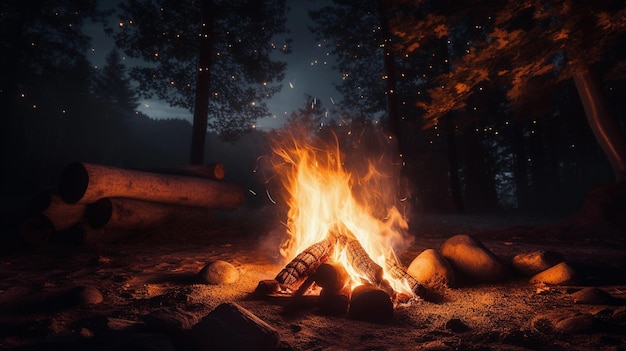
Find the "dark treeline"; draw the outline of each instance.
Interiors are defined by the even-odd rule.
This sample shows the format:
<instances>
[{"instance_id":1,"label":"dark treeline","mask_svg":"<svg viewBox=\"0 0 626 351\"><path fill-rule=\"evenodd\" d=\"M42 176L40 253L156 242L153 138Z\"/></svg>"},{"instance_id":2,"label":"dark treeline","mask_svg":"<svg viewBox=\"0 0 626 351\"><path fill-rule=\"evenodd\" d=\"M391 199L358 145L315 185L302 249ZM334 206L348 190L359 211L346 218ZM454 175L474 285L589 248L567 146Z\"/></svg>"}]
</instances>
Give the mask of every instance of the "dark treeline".
<instances>
[{"instance_id":1,"label":"dark treeline","mask_svg":"<svg viewBox=\"0 0 626 351\"><path fill-rule=\"evenodd\" d=\"M624 144L625 50L624 3L610 0L591 3L578 1L532 1L528 2L469 0L465 1L333 0L326 6L311 13L316 37L335 57L344 78L337 88L344 95L340 114L382 115L389 131L397 137L405 165L404 174L414 181L415 202L426 211L465 212L491 212L509 209L542 214L570 212L580 206L590 187L623 181L626 149ZM596 78L602 82L598 89L583 89ZM604 126L604 131L594 134L589 124ZM589 111L583 102L603 108Z\"/></svg>"},{"instance_id":2,"label":"dark treeline","mask_svg":"<svg viewBox=\"0 0 626 351\"><path fill-rule=\"evenodd\" d=\"M581 67L592 67L603 80L602 91L622 133L625 128L624 29L609 30L614 41L608 42L570 32L551 37L576 39L561 46L535 40L543 56L514 56L509 52L528 53L532 39L518 39L548 28L563 17L540 18L514 9L514 2L502 2L502 7L480 7L492 2L468 1L464 10L446 2L424 1L418 6L402 1L336 1L310 14L316 25L312 30L335 57L344 78L338 88L345 99L329 110L312 97L287 122L302 125L321 134L333 132L349 146L351 132L365 127L383 130L396 138L403 165L402 171L413 207L426 212L494 213L504 210L543 214L561 214L578 209L590 187L618 181L614 166L592 132L575 79ZM145 78L143 91L131 77L155 67L154 62L127 72L119 51L113 49L102 68L94 69L85 56L90 44L80 28L85 21L101 21L109 14L98 11L95 1L41 2L37 12L17 1L4 1L0 12L3 55L0 64L0 100L2 114L2 209L14 208L39 189L56 190L57 179L64 166L75 160L138 169L189 164L193 125L181 119L154 120L136 111L140 94L155 93L166 96L193 110L193 68L188 69L184 80L171 80L163 73L157 83ZM217 65L219 84L215 84L210 110L218 111L213 120L220 135L208 132L204 161L225 163L227 178L245 184L256 204L268 203L264 181L255 171L267 149L268 133L251 130L253 120L268 113L260 99L276 93L283 65L277 65L272 76L256 76L255 60L244 60L239 89L229 90L237 75ZM594 10L609 28L625 7L605 0L608 9ZM230 34L222 38L220 56L228 63L229 50L244 51L245 47L229 47ZM591 41L601 46L584 63L577 57ZM193 67L197 54L185 52L186 65ZM246 90L249 84L262 84L258 91ZM221 91L238 94L234 100ZM161 88L148 89L148 81ZM238 109L249 100L256 103ZM167 89L178 89L170 96ZM283 33L282 22L276 26Z\"/></svg>"}]
</instances>

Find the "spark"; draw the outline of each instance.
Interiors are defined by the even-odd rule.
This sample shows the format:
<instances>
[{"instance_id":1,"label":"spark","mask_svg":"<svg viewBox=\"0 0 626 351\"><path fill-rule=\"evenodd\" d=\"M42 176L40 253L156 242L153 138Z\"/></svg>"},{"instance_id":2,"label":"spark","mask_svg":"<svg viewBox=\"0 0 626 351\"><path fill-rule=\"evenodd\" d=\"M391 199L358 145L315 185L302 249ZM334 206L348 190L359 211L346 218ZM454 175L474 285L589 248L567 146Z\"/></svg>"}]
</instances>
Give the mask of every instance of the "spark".
<instances>
[{"instance_id":1,"label":"spark","mask_svg":"<svg viewBox=\"0 0 626 351\"><path fill-rule=\"evenodd\" d=\"M248 191L252 194L256 196L258 194L251 189L248 189Z\"/></svg>"},{"instance_id":2,"label":"spark","mask_svg":"<svg viewBox=\"0 0 626 351\"><path fill-rule=\"evenodd\" d=\"M274 201L270 194L268 189L266 189L266 193L269 200L274 204L276 204L276 201Z\"/></svg>"}]
</instances>

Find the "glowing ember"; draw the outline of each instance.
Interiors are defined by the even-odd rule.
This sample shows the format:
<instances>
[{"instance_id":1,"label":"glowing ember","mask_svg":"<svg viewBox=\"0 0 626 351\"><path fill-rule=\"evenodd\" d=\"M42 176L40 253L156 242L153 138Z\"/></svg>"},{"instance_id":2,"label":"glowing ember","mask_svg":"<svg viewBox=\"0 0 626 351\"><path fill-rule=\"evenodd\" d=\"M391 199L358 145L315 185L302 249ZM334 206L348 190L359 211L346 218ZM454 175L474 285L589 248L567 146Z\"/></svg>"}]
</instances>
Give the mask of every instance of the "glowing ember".
<instances>
[{"instance_id":1,"label":"glowing ember","mask_svg":"<svg viewBox=\"0 0 626 351\"><path fill-rule=\"evenodd\" d=\"M279 135L273 146L274 153L278 156L275 166L286 187L289 210L287 224L288 238L281 244L281 253L288 261L307 248L331 236L338 236L341 245L336 245L329 260L343 264L350 274L353 286L372 279L352 265L355 248L360 250L359 243L373 261L385 270L383 277L396 292L412 294L410 285L402 279L394 279L386 270L390 262L398 262L393 250L408 243L407 222L398 209L397 202L398 163L394 163L393 140L388 137L377 137L379 131L365 130L360 133L349 133L346 139L340 141L334 133L328 142L304 133L289 132Z\"/></svg>"}]
</instances>

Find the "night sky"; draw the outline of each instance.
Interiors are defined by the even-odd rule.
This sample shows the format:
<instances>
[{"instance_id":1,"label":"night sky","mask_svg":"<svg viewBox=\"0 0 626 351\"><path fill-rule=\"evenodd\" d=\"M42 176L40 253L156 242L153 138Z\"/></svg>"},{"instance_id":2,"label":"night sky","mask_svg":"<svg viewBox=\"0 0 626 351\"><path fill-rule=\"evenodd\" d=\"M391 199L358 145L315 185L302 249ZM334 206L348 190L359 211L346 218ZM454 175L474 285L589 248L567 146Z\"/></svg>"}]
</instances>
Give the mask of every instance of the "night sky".
<instances>
[{"instance_id":1,"label":"night sky","mask_svg":"<svg viewBox=\"0 0 626 351\"><path fill-rule=\"evenodd\" d=\"M332 57L315 39L308 29L312 23L308 17L308 10L316 7L320 7L328 1L317 1L313 2L297 0L287 0L288 9L287 24L290 32L287 36L293 39L292 48L292 53L288 55L280 55L279 59L288 63L282 90L267 102L269 110L273 117L261 119L257 121L256 127L260 129L272 128L278 126L294 111L304 106L307 95L315 97L327 107L342 100L340 96L333 86L333 82L337 82L341 79L341 75L338 71L333 69L334 64ZM86 24L85 29L86 33L92 37L93 47L88 56L96 67L101 67L104 63L105 57L114 47L113 39L105 35L101 26L97 24ZM138 110L155 119L178 118L186 119L191 122L192 114L187 110L170 106L166 101L152 100L141 100ZM105 8L115 8L119 0L101 0L101 6ZM127 68L140 62L129 59L125 60ZM116 15L112 15L109 19L114 27L118 20Z\"/></svg>"}]
</instances>

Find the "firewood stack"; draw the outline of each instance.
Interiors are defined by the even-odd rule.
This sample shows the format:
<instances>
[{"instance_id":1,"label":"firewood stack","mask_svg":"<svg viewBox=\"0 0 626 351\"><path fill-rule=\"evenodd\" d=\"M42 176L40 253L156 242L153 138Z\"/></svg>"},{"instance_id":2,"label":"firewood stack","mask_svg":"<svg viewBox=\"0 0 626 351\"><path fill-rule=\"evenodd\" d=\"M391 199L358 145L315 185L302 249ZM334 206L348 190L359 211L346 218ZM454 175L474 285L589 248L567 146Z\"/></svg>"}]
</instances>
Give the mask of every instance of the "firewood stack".
<instances>
[{"instance_id":1,"label":"firewood stack","mask_svg":"<svg viewBox=\"0 0 626 351\"><path fill-rule=\"evenodd\" d=\"M243 204L245 198L243 189L239 185L223 181L225 173L221 163L157 169L148 172L124 169L95 164L77 162L68 165L61 175L59 183L59 194L44 194L34 199L30 207L30 215L22 225L22 234L29 243L40 243L62 235L68 231L77 231L85 234L85 228L122 229L130 230L155 226L170 218L183 214L187 216L209 216L208 210L213 209L234 210Z\"/></svg>"},{"instance_id":2,"label":"firewood stack","mask_svg":"<svg viewBox=\"0 0 626 351\"><path fill-rule=\"evenodd\" d=\"M342 315L347 313L351 318L376 322L387 322L393 315L393 303L408 298L408 296L399 296L384 277L384 269L372 260L355 236L343 227L342 230L332 230L326 238L306 248L287 264L277 275L274 280L260 281L256 291L258 295L289 294L293 300L287 305L291 309L297 307L303 295L309 290L321 289L317 298L317 306L322 314L333 315ZM420 297L428 296L425 287L408 273L395 258L389 258L386 263L386 270L394 279L403 279L411 288L414 295ZM351 278L343 264L331 261L335 251L346 250L346 256L352 269L360 275L361 281L351 282ZM351 283L360 284L351 291Z\"/></svg>"}]
</instances>

